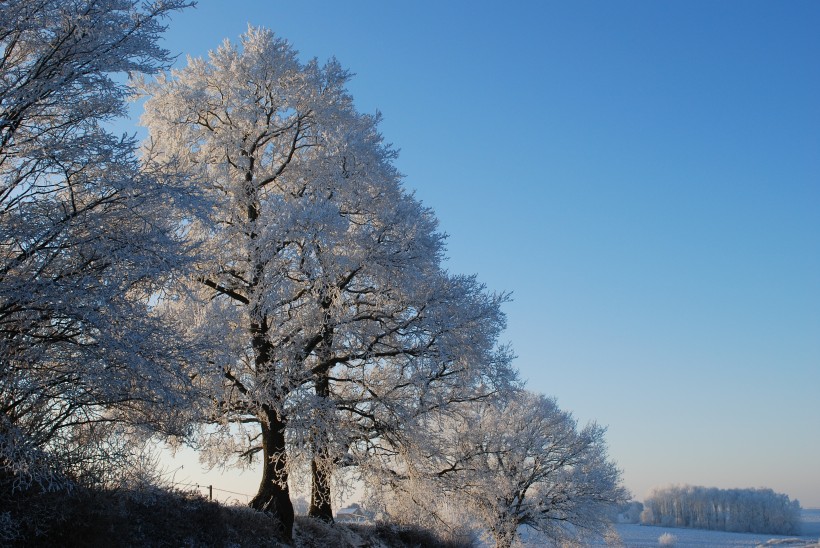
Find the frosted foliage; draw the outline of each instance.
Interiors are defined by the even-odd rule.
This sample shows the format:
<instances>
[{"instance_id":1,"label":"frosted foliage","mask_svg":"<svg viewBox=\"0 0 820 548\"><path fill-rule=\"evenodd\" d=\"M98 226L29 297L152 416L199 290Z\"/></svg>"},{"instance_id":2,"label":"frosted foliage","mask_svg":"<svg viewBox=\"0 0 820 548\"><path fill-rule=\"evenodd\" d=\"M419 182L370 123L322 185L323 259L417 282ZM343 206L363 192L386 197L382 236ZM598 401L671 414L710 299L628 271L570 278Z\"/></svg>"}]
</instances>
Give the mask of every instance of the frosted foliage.
<instances>
[{"instance_id":1,"label":"frosted foliage","mask_svg":"<svg viewBox=\"0 0 820 548\"><path fill-rule=\"evenodd\" d=\"M490 533L498 546L510 546L517 536L520 526L526 525L555 542L574 542L586 536L603 536L611 533L610 517L613 507L627 499L627 492L620 486L620 473L607 456L604 440L604 429L593 423L579 430L571 415L559 409L553 400L532 393L520 392L510 397L465 408L462 417L429 424L428 437L406 456L406 477L395 481L393 487L398 494L403 491L414 500L423 500L421 492L437 493L451 504L458 504ZM433 500L433 511L444 522L448 521L440 509L442 502Z\"/></svg>"},{"instance_id":2,"label":"frosted foliage","mask_svg":"<svg viewBox=\"0 0 820 548\"><path fill-rule=\"evenodd\" d=\"M145 145L148 154L186 169L216 203L208 220L192 224L191 233L203 244L208 260L201 262L186 299L179 301L179 314L201 319L193 328L219 343L202 378L212 391L212 421L223 426L207 430L210 436L227 435L234 441L221 445L226 451L252 458L259 450L270 460L266 445L285 443L266 436L284 432L290 452L313 462L315 481L322 485L337 464L356 464L377 454L388 432L397 435L413 416L452 400L484 393L513 380L508 350L496 344L505 319L499 309L506 296L489 294L473 277L451 276L442 270L443 240L433 214L402 188L400 175L392 164L396 154L378 132L379 116L358 114L345 88L349 76L336 61L300 63L289 44L263 29L250 28L237 44L226 42L205 59L189 59L187 66L143 86L148 98L143 119L150 136ZM244 428L254 421L262 428L255 433ZM282 479L287 462L275 472ZM243 426L228 429L228 421Z\"/></svg>"},{"instance_id":3,"label":"frosted foliage","mask_svg":"<svg viewBox=\"0 0 820 548\"><path fill-rule=\"evenodd\" d=\"M180 208L192 207L182 186L171 176L161 176L149 158L141 167L132 140L112 136L100 124L122 113L129 88L120 82L125 73L151 73L171 62L167 52L156 46L165 14L188 4L182 1L142 2L123 0L10 0L0 3L0 407L3 416L0 426L0 462L22 483L37 479L32 459L44 451L70 467L71 455L49 450L72 436L79 425L125 418L140 423L153 422L168 430L180 430L174 412L189 378L179 369L187 348L175 324L158 316L149 304L149 297L171 282L173 273L184 266L187 250L182 240Z\"/></svg>"},{"instance_id":4,"label":"frosted foliage","mask_svg":"<svg viewBox=\"0 0 820 548\"><path fill-rule=\"evenodd\" d=\"M770 489L724 489L689 486L670 486L654 490L645 502L645 508L641 516L641 521L646 524L673 527L689 527L703 529L739 532L781 534L792 534L800 532L800 502L790 500L787 495L776 493Z\"/></svg>"},{"instance_id":5,"label":"frosted foliage","mask_svg":"<svg viewBox=\"0 0 820 548\"><path fill-rule=\"evenodd\" d=\"M676 536L669 533L664 533L658 537L658 546L675 546L678 540Z\"/></svg>"}]
</instances>

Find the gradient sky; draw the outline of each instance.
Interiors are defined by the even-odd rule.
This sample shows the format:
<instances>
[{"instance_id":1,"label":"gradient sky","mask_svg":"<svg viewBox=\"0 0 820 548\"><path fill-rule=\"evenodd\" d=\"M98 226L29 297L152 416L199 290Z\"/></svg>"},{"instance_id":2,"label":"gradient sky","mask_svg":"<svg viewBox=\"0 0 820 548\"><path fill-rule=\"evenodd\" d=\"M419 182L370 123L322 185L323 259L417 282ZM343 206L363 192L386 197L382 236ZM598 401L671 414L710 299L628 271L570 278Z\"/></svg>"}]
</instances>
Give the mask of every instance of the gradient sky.
<instances>
[{"instance_id":1,"label":"gradient sky","mask_svg":"<svg viewBox=\"0 0 820 548\"><path fill-rule=\"evenodd\" d=\"M448 237L449 269L477 275L493 290L513 292L514 301L505 307L509 323L505 336L519 355L516 363L531 390L553 395L583 423L592 419L608 426L609 452L623 470L625 483L639 500L653 487L677 483L723 487L769 487L800 500L804 507L820 507L820 5L814 1L620 1L616 2L362 1L201 0L198 8L172 17L165 45L174 52L202 56L228 38L235 40L250 24L268 27L291 42L305 58L335 56L356 75L349 88L360 111L384 113L383 134L402 151L398 162L408 188L436 212ZM215 485L252 494L259 476L246 474L241 482L212 480ZM190 465L177 478L201 481Z\"/></svg>"}]
</instances>

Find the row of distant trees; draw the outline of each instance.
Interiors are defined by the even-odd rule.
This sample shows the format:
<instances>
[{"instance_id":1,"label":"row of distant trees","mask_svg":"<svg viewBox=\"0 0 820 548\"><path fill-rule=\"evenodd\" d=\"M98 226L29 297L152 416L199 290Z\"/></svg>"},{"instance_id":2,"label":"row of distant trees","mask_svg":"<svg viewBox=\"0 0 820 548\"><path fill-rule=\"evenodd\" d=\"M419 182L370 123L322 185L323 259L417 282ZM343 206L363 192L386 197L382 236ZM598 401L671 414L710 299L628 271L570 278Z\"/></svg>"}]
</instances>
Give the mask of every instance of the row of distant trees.
<instances>
[{"instance_id":1,"label":"row of distant trees","mask_svg":"<svg viewBox=\"0 0 820 548\"><path fill-rule=\"evenodd\" d=\"M345 478L360 477L375 502L397 519L459 524L473 518L491 531L499 546L509 546L522 523L560 539L584 530L602 534L608 526L609 506L626 498L619 472L605 452L604 429L594 424L582 428L551 399L521 389L509 347L499 342L507 295L491 293L474 277L449 273L443 265L444 239L433 213L405 190L393 162L397 154L378 133L379 117L357 112L345 87L350 75L335 61L302 63L291 45L264 29L250 29L236 45L227 42L208 56L166 73L173 58L157 45L167 16L190 5L187 0L10 0L0 3L0 425L0 483L7 491L60 489L72 483L108 486L139 464L134 457L147 438L173 438L195 446L212 466L262 461L260 487L250 505L277 517L283 538L290 539L293 525L292 485L309 485L311 517L332 521L332 495ZM108 122L125 113L125 100L138 93L145 99L146 143L112 135Z\"/></svg>"},{"instance_id":2,"label":"row of distant trees","mask_svg":"<svg viewBox=\"0 0 820 548\"><path fill-rule=\"evenodd\" d=\"M777 493L770 489L724 489L688 486L672 486L656 490L645 500L641 520L645 524L672 527L684 527L735 532L742 532L776 534L799 534L801 514L799 502L790 500L787 495Z\"/></svg>"}]
</instances>

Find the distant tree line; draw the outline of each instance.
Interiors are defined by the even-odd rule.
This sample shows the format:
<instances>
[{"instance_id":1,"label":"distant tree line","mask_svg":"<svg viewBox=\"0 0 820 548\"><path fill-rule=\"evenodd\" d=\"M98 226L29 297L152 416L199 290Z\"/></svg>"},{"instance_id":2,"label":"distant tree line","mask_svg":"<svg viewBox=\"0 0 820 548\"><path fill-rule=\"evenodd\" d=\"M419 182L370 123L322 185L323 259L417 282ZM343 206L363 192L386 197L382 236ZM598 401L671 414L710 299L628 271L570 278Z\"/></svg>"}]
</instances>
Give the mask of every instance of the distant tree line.
<instances>
[{"instance_id":1,"label":"distant tree line","mask_svg":"<svg viewBox=\"0 0 820 548\"><path fill-rule=\"evenodd\" d=\"M632 500L632 501L622 503L617 507L616 512L613 516L613 521L620 523L639 524L641 521L641 516L645 507L641 502Z\"/></svg>"},{"instance_id":2,"label":"distant tree line","mask_svg":"<svg viewBox=\"0 0 820 548\"><path fill-rule=\"evenodd\" d=\"M777 534L792 534L800 532L800 505L798 500L791 501L787 495L776 493L770 489L723 489L692 486L672 486L654 490L652 494L644 503L644 510L641 516L642 523L650 525L693 528L738 532Z\"/></svg>"}]
</instances>

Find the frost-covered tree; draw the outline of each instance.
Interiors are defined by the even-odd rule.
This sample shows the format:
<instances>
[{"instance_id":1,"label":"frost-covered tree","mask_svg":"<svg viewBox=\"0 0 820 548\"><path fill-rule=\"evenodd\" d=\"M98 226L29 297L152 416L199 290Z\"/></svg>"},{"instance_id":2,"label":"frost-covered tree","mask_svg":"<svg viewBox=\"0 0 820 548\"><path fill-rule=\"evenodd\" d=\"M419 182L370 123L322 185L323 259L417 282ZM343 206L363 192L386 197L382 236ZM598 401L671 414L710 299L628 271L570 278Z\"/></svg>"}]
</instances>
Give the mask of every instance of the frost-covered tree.
<instances>
[{"instance_id":1,"label":"frost-covered tree","mask_svg":"<svg viewBox=\"0 0 820 548\"><path fill-rule=\"evenodd\" d=\"M409 419L451 401L476 398L513 379L508 351L495 343L504 320L499 307L505 296L491 295L472 277L451 276L442 270L443 239L433 214L403 189L393 162L395 153L378 132L379 117L357 113L345 88L349 76L336 61L300 63L293 48L267 30L250 28L237 45L226 42L206 59L189 59L187 66L144 86L149 97L143 119L149 130L148 150L192 172L216 204L208 221L192 225L191 231L204 243L209 259L201 263L190 292L200 298L181 301L180 313L200 318L196 328L222 345L201 375L212 391L211 420L221 426L209 430L218 449L250 456L262 452L263 478L252 506L273 512L283 523L283 534L289 537L293 518L287 483L292 463L301 458L310 464L312 479L311 515L331 520L330 479L335 466L358 463L380 456L382 447L394 445Z\"/></svg>"},{"instance_id":2,"label":"frost-covered tree","mask_svg":"<svg viewBox=\"0 0 820 548\"><path fill-rule=\"evenodd\" d=\"M521 526L529 526L557 544L590 536L611 534L611 516L614 507L628 499L628 492L621 486L619 469L608 458L604 440L605 429L593 423L579 430L571 415L559 409L554 400L538 394L521 391L510 396L466 407L460 419L429 422L427 436L407 457L403 478L398 476L393 486L402 498L412 497L417 503L429 498L422 493L435 493L431 512L439 514L436 519L451 520L453 515L469 516L489 532L499 547L509 547L515 539ZM454 503L461 511L453 512ZM449 512L440 511L449 505Z\"/></svg>"},{"instance_id":3,"label":"frost-covered tree","mask_svg":"<svg viewBox=\"0 0 820 548\"><path fill-rule=\"evenodd\" d=\"M670 486L663 488L655 489L645 502L645 509L640 518L644 524L740 532L782 534L794 534L800 531L800 502L790 500L787 495L776 493L770 489L723 489L692 486Z\"/></svg>"},{"instance_id":4,"label":"frost-covered tree","mask_svg":"<svg viewBox=\"0 0 820 548\"><path fill-rule=\"evenodd\" d=\"M7 0L0 3L0 412L0 479L19 485L48 479L50 467L42 462L47 452L67 467L88 457L88 452L55 450L93 423L124 419L174 430L173 409L189 380L179 367L186 346L177 327L154 313L150 299L184 263L187 248L180 230L180 209L187 195L173 178L161 175L148 159L140 166L132 139L112 135L103 124L124 113L129 87L124 83L126 74L153 73L171 63L169 54L157 45L166 15L189 4L183 0L148 2L133 0Z\"/></svg>"}]
</instances>

